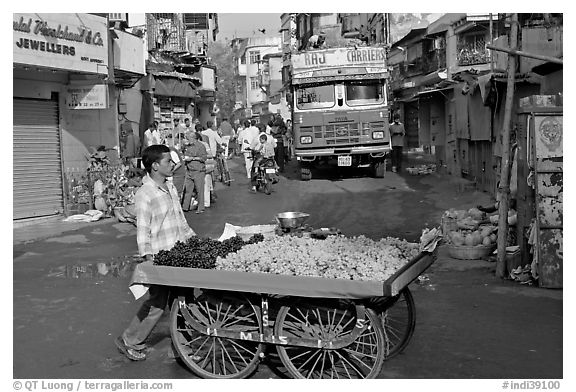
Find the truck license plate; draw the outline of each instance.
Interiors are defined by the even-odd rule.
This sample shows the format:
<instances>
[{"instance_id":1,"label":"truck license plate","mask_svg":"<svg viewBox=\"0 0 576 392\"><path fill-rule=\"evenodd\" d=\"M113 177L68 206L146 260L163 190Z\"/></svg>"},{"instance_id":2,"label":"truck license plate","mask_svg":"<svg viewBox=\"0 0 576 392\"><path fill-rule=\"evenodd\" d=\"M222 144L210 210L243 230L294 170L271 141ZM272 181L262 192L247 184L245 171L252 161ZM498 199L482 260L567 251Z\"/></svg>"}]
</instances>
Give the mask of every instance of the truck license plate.
<instances>
[{"instance_id":1,"label":"truck license plate","mask_svg":"<svg viewBox=\"0 0 576 392\"><path fill-rule=\"evenodd\" d=\"M339 156L338 157L338 166L351 166L352 164L352 160L350 155L341 155Z\"/></svg>"},{"instance_id":2,"label":"truck license plate","mask_svg":"<svg viewBox=\"0 0 576 392\"><path fill-rule=\"evenodd\" d=\"M266 173L274 173L277 171L274 169L270 169L269 168L265 169L266 171Z\"/></svg>"}]
</instances>

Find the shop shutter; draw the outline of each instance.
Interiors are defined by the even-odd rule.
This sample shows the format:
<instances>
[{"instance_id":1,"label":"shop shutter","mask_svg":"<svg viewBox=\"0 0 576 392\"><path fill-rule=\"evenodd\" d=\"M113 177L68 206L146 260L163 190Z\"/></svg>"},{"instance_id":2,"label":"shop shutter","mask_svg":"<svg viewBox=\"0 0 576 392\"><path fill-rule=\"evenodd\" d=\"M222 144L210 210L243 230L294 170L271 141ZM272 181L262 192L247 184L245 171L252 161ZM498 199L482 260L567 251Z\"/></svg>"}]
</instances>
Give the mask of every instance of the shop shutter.
<instances>
[{"instance_id":1,"label":"shop shutter","mask_svg":"<svg viewBox=\"0 0 576 392\"><path fill-rule=\"evenodd\" d=\"M60 138L57 101L47 100L13 99L13 219L19 219L52 215L63 212L63 192L61 158Z\"/></svg>"}]
</instances>

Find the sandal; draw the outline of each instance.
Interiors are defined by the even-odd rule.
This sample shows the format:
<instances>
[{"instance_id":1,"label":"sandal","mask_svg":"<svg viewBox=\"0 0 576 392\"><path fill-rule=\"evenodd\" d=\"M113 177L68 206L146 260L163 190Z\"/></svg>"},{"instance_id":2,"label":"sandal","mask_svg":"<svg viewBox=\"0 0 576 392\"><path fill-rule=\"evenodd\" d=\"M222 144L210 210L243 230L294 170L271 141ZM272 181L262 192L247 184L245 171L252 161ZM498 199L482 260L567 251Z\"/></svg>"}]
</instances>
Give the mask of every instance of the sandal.
<instances>
[{"instance_id":1,"label":"sandal","mask_svg":"<svg viewBox=\"0 0 576 392\"><path fill-rule=\"evenodd\" d=\"M120 352L122 353L128 358L133 361L141 361L146 359L146 354L140 351L134 349L127 346L123 338L122 337L118 337L115 341L115 343Z\"/></svg>"}]
</instances>

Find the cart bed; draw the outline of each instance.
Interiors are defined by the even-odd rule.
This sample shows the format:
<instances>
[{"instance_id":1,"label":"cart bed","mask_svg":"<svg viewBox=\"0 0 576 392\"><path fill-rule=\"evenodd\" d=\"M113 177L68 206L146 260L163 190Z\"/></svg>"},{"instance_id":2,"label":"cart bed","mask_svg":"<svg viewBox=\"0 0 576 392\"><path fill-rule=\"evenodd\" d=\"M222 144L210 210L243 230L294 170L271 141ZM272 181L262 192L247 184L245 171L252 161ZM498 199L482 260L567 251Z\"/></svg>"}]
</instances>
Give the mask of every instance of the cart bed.
<instances>
[{"instance_id":1,"label":"cart bed","mask_svg":"<svg viewBox=\"0 0 576 392\"><path fill-rule=\"evenodd\" d=\"M136 294L135 290L143 285L151 284L182 287L211 289L246 292L322 298L340 298L357 299L373 297L394 296L426 270L434 261L433 253L421 253L384 282L376 281L361 281L285 275L234 271L201 269L181 267L159 266L147 263L139 264L134 271L130 284L132 291Z\"/></svg>"}]
</instances>

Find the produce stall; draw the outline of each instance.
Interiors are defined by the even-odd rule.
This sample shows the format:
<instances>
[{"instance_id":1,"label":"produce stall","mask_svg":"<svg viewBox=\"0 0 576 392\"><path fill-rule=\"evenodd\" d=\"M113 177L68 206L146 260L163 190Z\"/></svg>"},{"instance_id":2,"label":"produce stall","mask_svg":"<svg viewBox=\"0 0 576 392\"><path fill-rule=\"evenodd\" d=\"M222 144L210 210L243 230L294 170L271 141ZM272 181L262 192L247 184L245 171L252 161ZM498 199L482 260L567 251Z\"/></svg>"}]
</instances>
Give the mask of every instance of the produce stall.
<instances>
[{"instance_id":1,"label":"produce stall","mask_svg":"<svg viewBox=\"0 0 576 392\"><path fill-rule=\"evenodd\" d=\"M396 239L370 240L366 238L347 238L332 230L324 230L334 234L314 239L313 230L300 232L306 213L292 225L279 221L280 232L266 229L266 235L256 234L246 241L237 235L220 241L194 237L185 244L177 243L172 250L160 252L155 259L156 265L145 263L138 265L132 278L131 289L150 284L172 286L175 292L170 324L173 343L180 357L189 369L202 378L245 378L253 372L264 355L265 345L275 345L282 363L293 378L376 378L385 360L398 353L408 344L415 327L415 307L408 286L435 261L434 249L439 239L438 231L424 232L420 246ZM378 263L394 263L393 267L378 267ZM372 275L362 269L362 265L371 267ZM360 250L356 258L352 253L353 249Z\"/></svg>"}]
</instances>

